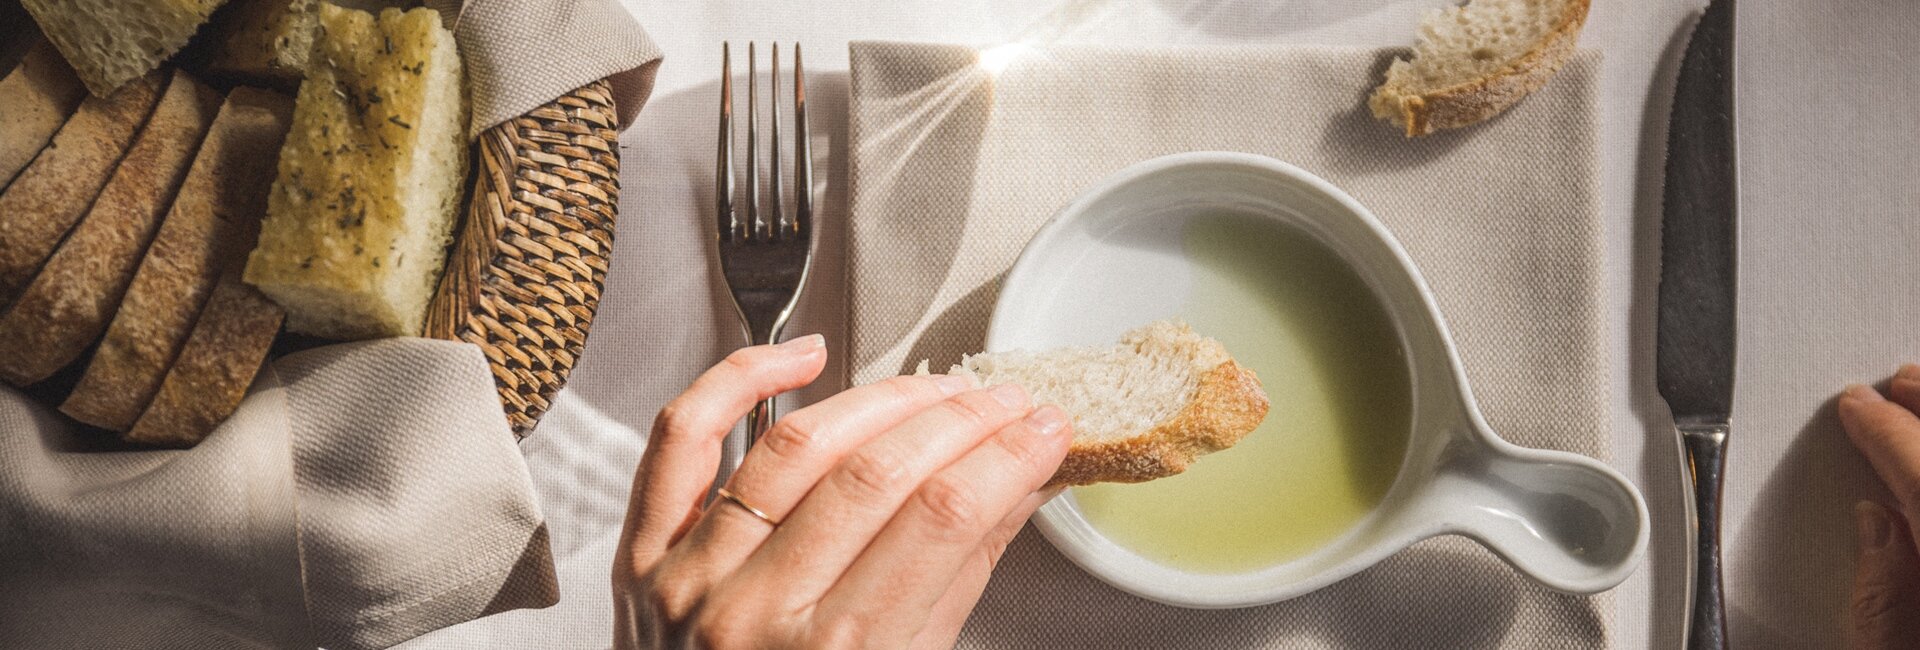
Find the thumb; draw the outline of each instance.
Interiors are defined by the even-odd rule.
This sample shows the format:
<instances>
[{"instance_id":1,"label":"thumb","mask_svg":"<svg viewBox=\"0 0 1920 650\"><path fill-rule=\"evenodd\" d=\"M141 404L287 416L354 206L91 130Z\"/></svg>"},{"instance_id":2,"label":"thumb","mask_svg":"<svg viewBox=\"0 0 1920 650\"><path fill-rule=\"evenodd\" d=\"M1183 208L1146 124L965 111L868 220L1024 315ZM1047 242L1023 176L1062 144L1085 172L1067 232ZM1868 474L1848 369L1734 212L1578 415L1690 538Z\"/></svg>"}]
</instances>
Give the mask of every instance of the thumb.
<instances>
[{"instance_id":1,"label":"thumb","mask_svg":"<svg viewBox=\"0 0 1920 650\"><path fill-rule=\"evenodd\" d=\"M1855 516L1858 529L1858 551L1854 586L1849 609L1849 632L1854 649L1897 648L1911 641L1920 623L1920 562L1909 526L1899 514L1872 502L1862 501L1855 505Z\"/></svg>"}]
</instances>

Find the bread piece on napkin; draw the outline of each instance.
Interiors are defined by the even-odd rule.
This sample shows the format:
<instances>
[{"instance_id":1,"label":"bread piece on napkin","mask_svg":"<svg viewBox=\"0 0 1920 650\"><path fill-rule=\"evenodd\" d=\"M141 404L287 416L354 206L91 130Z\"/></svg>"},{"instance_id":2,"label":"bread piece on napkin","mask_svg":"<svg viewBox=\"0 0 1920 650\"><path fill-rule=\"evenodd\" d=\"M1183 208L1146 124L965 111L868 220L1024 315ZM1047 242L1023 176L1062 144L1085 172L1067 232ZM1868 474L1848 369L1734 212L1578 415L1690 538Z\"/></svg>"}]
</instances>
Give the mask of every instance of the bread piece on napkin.
<instances>
[{"instance_id":1,"label":"bread piece on napkin","mask_svg":"<svg viewBox=\"0 0 1920 650\"><path fill-rule=\"evenodd\" d=\"M258 291L240 280L237 269L221 278L198 317L195 326L164 379L158 393L124 438L129 441L161 446L188 447L200 442L237 409L279 330L283 316L282 310Z\"/></svg>"},{"instance_id":2,"label":"bread piece on napkin","mask_svg":"<svg viewBox=\"0 0 1920 650\"><path fill-rule=\"evenodd\" d=\"M1439 129L1462 127L1493 117L1546 83L1570 57L1589 9L1589 0L1472 0L1468 4L1433 11L1423 20L1412 60L1398 59L1389 66L1385 80L1368 101L1374 115L1404 129L1408 137L1427 135Z\"/></svg>"},{"instance_id":3,"label":"bread piece on napkin","mask_svg":"<svg viewBox=\"0 0 1920 650\"><path fill-rule=\"evenodd\" d=\"M204 43L204 50L198 54L205 60L206 73L289 88L295 88L304 76L307 62L315 37L320 0L233 0L214 16L200 42ZM372 11L415 4L404 0L325 0L329 4Z\"/></svg>"},{"instance_id":4,"label":"bread piece on napkin","mask_svg":"<svg viewBox=\"0 0 1920 650\"><path fill-rule=\"evenodd\" d=\"M41 151L0 196L0 305L12 302L71 228L88 209L151 112L170 77L157 71L108 98L88 97L54 137L52 145Z\"/></svg>"},{"instance_id":5,"label":"bread piece on napkin","mask_svg":"<svg viewBox=\"0 0 1920 650\"><path fill-rule=\"evenodd\" d=\"M79 357L103 332L141 260L141 256L169 205L222 101L220 94L177 70L154 112L86 214L12 306L0 312L0 377L20 387L41 381Z\"/></svg>"},{"instance_id":6,"label":"bread piece on napkin","mask_svg":"<svg viewBox=\"0 0 1920 650\"><path fill-rule=\"evenodd\" d=\"M176 197L85 372L60 410L81 422L125 432L148 406L223 270L242 261L254 238L272 176L273 162L289 124L292 107L290 100L274 93L245 87L232 90L216 117Z\"/></svg>"},{"instance_id":7,"label":"bread piece on napkin","mask_svg":"<svg viewBox=\"0 0 1920 650\"><path fill-rule=\"evenodd\" d=\"M1270 405L1256 374L1234 362L1222 345L1177 322L1159 321L1128 332L1115 346L1064 348L1039 352L1019 351L968 355L948 373L975 378L981 385L1018 384L1029 391L1035 404L1055 404L1070 413L1075 436L1068 455L1048 485L1082 485L1099 482L1140 482L1180 474L1199 456L1230 448L1261 423Z\"/></svg>"},{"instance_id":8,"label":"bread piece on napkin","mask_svg":"<svg viewBox=\"0 0 1920 650\"><path fill-rule=\"evenodd\" d=\"M0 190L4 190L11 180L41 152L87 94L84 86L50 43L43 40L32 47L15 67L0 80Z\"/></svg>"},{"instance_id":9,"label":"bread piece on napkin","mask_svg":"<svg viewBox=\"0 0 1920 650\"><path fill-rule=\"evenodd\" d=\"M336 340L418 335L451 239L466 157L463 127L466 121L461 67L451 32L441 25L439 13L424 9L383 11L378 18L363 12L323 5L318 15L322 31L297 102L293 130L283 150L258 248L250 255L245 278L285 308L289 330Z\"/></svg>"},{"instance_id":10,"label":"bread piece on napkin","mask_svg":"<svg viewBox=\"0 0 1920 650\"><path fill-rule=\"evenodd\" d=\"M109 96L126 83L154 69L186 43L224 0L22 0L22 4L33 16L48 39L54 43L95 96Z\"/></svg>"}]
</instances>

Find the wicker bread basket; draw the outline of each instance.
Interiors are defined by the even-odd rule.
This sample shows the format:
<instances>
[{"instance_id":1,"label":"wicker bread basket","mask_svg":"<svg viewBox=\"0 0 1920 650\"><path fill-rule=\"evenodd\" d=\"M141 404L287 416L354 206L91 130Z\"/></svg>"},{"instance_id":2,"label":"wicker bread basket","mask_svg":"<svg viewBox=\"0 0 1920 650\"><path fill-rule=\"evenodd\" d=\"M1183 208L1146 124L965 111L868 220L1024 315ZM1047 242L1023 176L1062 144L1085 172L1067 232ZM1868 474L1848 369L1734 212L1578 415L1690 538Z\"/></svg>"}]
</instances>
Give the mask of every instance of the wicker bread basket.
<instances>
[{"instance_id":1,"label":"wicker bread basket","mask_svg":"<svg viewBox=\"0 0 1920 650\"><path fill-rule=\"evenodd\" d=\"M473 182L461 228L424 326L429 337L474 343L486 354L509 425L517 437L524 439L546 412L582 352L606 276L612 245L619 193L617 116L607 80L588 84L519 117L488 129L476 140Z\"/></svg>"}]
</instances>

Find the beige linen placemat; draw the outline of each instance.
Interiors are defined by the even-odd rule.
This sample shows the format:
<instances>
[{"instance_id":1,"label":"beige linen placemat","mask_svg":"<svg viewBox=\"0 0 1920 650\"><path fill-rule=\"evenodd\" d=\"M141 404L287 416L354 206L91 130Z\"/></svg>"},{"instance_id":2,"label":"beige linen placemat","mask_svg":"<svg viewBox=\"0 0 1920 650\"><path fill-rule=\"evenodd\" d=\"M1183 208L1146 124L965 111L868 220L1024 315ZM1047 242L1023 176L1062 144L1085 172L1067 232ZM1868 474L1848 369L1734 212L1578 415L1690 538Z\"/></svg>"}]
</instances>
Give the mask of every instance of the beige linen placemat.
<instances>
[{"instance_id":1,"label":"beige linen placemat","mask_svg":"<svg viewBox=\"0 0 1920 650\"><path fill-rule=\"evenodd\" d=\"M1409 141L1368 115L1363 102L1391 55L1382 51L1302 47L1153 50L1062 48L995 52L989 73L969 48L917 44L855 43L851 50L851 213L848 240L851 382L857 385L902 372L924 357L941 366L980 348L1000 278L1038 226L1080 191L1119 168L1160 155L1191 150L1234 150L1273 156L1326 178L1370 208L1405 245L1438 297L1488 422L1514 443L1605 457L1609 409L1603 342L1600 225L1596 199L1595 114L1598 56L1583 52L1540 92L1499 118L1477 127ZM1029 530L1010 549L960 642L968 648L1261 647L1466 647L1581 648L1608 646L1611 609L1607 598L1565 595L1531 583L1471 541L1449 537L1423 542L1350 579L1299 599L1259 608L1203 612L1162 606L1118 592L1079 570Z\"/></svg>"}]
</instances>

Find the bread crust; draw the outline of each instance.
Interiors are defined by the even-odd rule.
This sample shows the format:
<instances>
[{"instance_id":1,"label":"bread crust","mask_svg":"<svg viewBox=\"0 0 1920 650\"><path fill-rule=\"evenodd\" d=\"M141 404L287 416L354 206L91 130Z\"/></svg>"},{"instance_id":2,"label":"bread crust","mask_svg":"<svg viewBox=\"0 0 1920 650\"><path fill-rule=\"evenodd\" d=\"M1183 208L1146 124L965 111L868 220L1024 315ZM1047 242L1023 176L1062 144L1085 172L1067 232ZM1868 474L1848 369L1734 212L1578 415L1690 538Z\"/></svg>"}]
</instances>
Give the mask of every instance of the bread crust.
<instances>
[{"instance_id":1,"label":"bread crust","mask_svg":"<svg viewBox=\"0 0 1920 650\"><path fill-rule=\"evenodd\" d=\"M1144 433L1119 440L1076 441L1048 484L1049 488L1105 482L1138 483L1182 473L1197 457L1233 446L1260 424L1270 408L1269 400L1255 372L1229 360L1204 373L1198 380L1193 397L1179 413Z\"/></svg>"},{"instance_id":2,"label":"bread crust","mask_svg":"<svg viewBox=\"0 0 1920 650\"><path fill-rule=\"evenodd\" d=\"M81 356L105 329L136 270L143 252L168 208L221 101L221 94L177 71L163 98L93 205L13 305L0 315L0 378L19 386L40 382Z\"/></svg>"},{"instance_id":3,"label":"bread crust","mask_svg":"<svg viewBox=\"0 0 1920 650\"><path fill-rule=\"evenodd\" d=\"M1385 84L1378 88L1369 103L1374 115L1404 128L1406 137L1425 136L1438 130L1462 127L1493 117L1544 85L1570 58L1589 10L1590 0L1567 0L1563 14L1550 31L1535 42L1534 46L1496 73L1444 88L1414 95L1404 95L1389 89Z\"/></svg>"}]
</instances>

